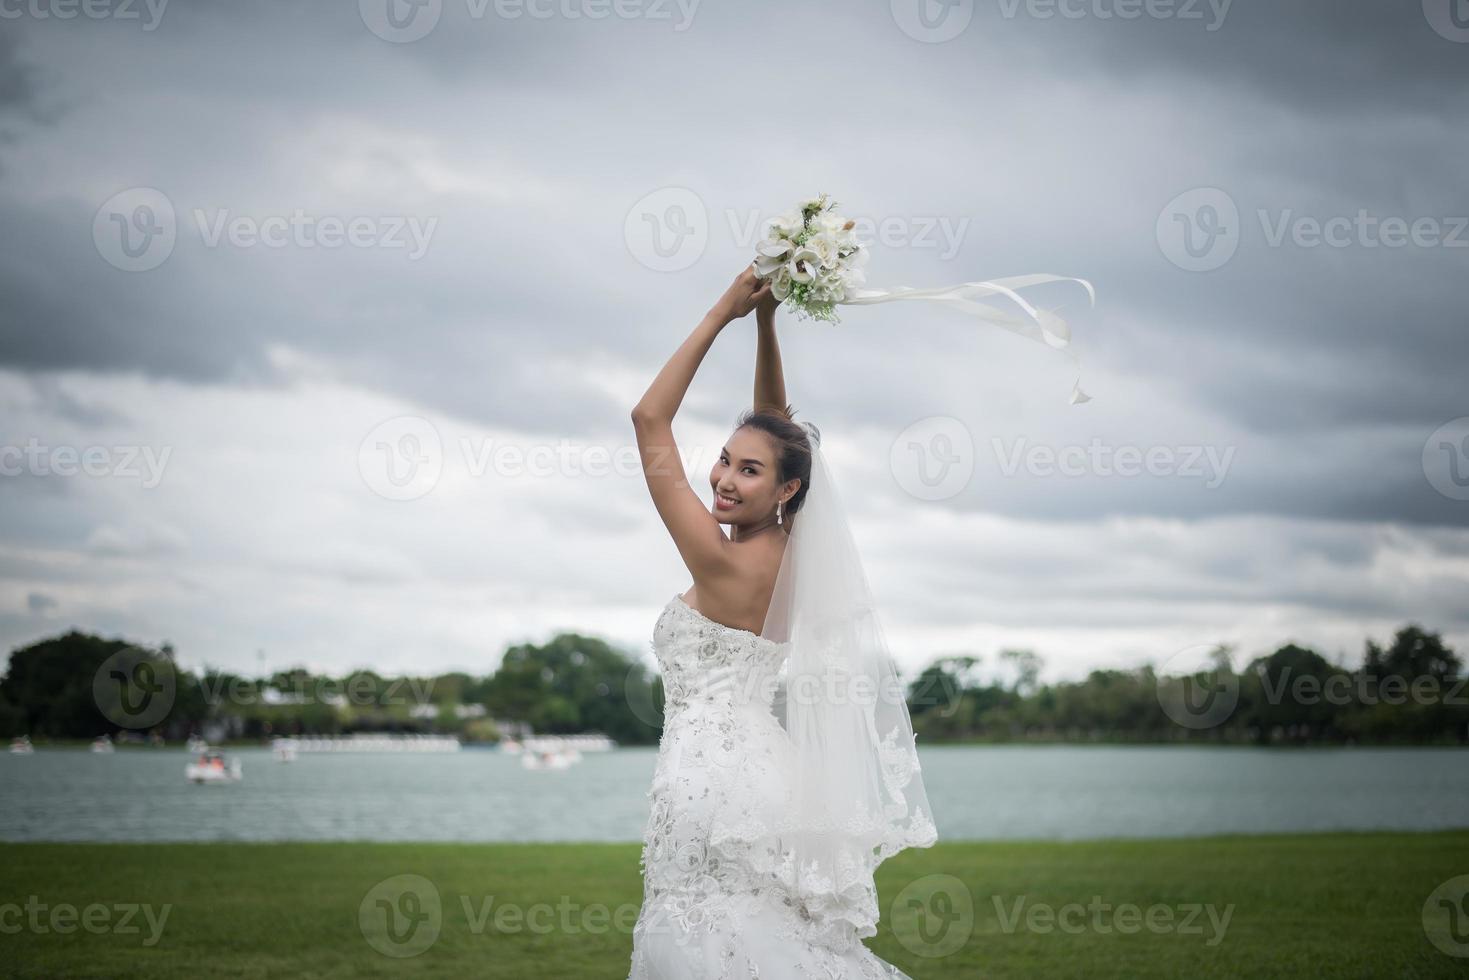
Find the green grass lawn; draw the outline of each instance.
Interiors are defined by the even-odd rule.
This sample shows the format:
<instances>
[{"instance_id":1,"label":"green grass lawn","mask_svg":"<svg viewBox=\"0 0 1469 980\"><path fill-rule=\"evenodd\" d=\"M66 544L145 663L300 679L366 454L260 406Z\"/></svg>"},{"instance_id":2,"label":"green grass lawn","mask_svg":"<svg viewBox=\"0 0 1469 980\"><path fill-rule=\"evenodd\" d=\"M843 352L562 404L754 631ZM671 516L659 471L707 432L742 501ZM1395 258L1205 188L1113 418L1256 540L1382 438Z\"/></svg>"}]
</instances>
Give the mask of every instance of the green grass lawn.
<instances>
[{"instance_id":1,"label":"green grass lawn","mask_svg":"<svg viewBox=\"0 0 1469 980\"><path fill-rule=\"evenodd\" d=\"M0 845L0 974L23 977L368 977L625 978L641 890L637 845L437 845L341 844ZM869 946L919 980L961 977L1129 977L1469 977L1469 960L1436 949L1426 934L1424 904L1445 880L1469 873L1469 831L1426 834L1346 834L1077 843L947 843L892 858L879 871L884 922ZM396 911L400 930L388 935L381 901ZM1456 926L1469 953L1469 916Z\"/></svg>"}]
</instances>

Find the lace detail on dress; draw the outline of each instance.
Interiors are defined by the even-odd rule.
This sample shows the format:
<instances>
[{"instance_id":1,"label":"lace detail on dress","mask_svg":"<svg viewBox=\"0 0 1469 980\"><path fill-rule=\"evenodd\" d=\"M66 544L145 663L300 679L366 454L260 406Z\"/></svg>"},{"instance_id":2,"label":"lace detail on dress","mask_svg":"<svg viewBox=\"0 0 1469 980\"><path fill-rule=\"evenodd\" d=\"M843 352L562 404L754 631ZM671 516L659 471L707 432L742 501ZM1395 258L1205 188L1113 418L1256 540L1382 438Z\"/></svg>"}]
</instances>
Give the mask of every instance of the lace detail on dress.
<instances>
[{"instance_id":1,"label":"lace detail on dress","mask_svg":"<svg viewBox=\"0 0 1469 980\"><path fill-rule=\"evenodd\" d=\"M631 980L818 977L906 979L906 975L870 952L859 939L874 934L879 909L871 872L879 860L905 846L924 846L921 826L912 840L877 842L872 855L852 859L839 869L800 868L803 886L819 881L839 894L841 908L808 909L797 899L797 872L779 837L791 805L792 744L772 709L789 648L753 633L713 622L675 595L654 627L653 650L662 672L665 694L664 725L652 786L640 865L644 880L644 899L635 928ZM899 795L906 773L884 763L884 778ZM848 820L858 830L874 821L855 812Z\"/></svg>"}]
</instances>

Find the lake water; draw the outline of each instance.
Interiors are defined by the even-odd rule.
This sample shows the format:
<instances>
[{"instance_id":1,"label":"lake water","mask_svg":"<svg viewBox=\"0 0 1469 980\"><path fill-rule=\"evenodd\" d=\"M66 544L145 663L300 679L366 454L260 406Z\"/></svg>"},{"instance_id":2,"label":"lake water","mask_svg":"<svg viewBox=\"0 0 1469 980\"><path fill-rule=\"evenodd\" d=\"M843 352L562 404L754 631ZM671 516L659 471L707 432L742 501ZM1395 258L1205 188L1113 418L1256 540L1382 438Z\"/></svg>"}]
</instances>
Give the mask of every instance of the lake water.
<instances>
[{"instance_id":1,"label":"lake water","mask_svg":"<svg viewBox=\"0 0 1469 980\"><path fill-rule=\"evenodd\" d=\"M195 786L184 780L185 750L120 751L110 755L43 749L30 756L0 754L0 841L92 841L339 840L406 841L636 841L641 839L656 748L634 748L587 755L568 771L525 771L516 757L480 749L447 754L302 754L294 764L276 763L268 750L241 750L245 781L227 786ZM1295 749L1063 746L939 746L922 749L920 758L941 839L1066 839L1379 829L1420 830L1469 826L1469 749Z\"/></svg>"}]
</instances>

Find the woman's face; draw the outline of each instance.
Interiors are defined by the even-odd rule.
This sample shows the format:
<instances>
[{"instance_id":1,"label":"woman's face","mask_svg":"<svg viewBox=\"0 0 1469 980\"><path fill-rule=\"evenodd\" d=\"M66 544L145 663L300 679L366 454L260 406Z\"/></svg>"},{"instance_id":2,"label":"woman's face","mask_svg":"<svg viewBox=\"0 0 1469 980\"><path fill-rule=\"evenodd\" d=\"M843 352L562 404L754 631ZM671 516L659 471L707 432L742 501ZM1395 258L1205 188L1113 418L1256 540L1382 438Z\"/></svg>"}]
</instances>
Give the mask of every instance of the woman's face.
<instances>
[{"instance_id":1,"label":"woman's face","mask_svg":"<svg viewBox=\"0 0 1469 980\"><path fill-rule=\"evenodd\" d=\"M745 427L736 430L722 449L710 473L711 486L714 492L712 512L721 524L744 525L766 520L774 513L781 489L777 482L775 450L771 439L764 433L752 428Z\"/></svg>"}]
</instances>

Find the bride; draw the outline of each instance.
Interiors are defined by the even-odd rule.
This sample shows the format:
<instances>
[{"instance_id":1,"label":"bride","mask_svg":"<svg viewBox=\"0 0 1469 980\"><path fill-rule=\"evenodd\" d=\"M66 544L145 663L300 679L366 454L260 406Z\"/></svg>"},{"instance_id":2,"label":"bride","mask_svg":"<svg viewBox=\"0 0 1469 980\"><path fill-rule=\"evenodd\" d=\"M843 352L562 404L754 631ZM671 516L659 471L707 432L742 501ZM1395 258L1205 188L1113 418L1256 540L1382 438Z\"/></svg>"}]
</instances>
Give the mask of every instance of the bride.
<instances>
[{"instance_id":1,"label":"bride","mask_svg":"<svg viewBox=\"0 0 1469 980\"><path fill-rule=\"evenodd\" d=\"M873 874L880 861L906 847L928 847L936 841L903 692L875 614L872 596L813 425L793 421L787 405L770 287L748 269L739 276L660 371L631 415L652 500L694 582L686 593L673 595L654 625L653 642L665 689L664 723L642 853L644 899L634 930L630 980L714 980L718 978L906 978L905 974L867 949L861 939L875 935L879 912ZM707 508L685 478L671 423L705 354L724 326L757 311L757 351L753 409L743 413L710 472L712 505Z\"/></svg>"}]
</instances>

